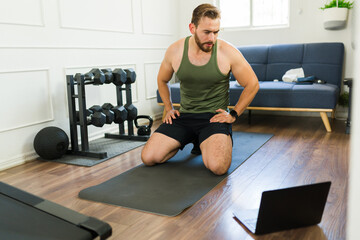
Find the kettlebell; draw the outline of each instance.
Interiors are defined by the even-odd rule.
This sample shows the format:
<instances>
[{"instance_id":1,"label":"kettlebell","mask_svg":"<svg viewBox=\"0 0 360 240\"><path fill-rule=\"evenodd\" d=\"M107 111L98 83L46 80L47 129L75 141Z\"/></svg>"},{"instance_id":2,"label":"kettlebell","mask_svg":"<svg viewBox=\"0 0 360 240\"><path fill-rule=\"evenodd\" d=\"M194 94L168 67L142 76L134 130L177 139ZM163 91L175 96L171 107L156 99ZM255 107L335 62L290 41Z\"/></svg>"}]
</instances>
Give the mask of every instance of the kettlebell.
<instances>
[{"instance_id":1,"label":"kettlebell","mask_svg":"<svg viewBox=\"0 0 360 240\"><path fill-rule=\"evenodd\" d=\"M138 115L134 120L136 128L138 128L137 134L140 136L149 135L151 134L151 128L153 123L153 119L150 116L146 115ZM149 120L149 124L147 125L143 125L139 126L138 121L138 119L147 119Z\"/></svg>"}]
</instances>

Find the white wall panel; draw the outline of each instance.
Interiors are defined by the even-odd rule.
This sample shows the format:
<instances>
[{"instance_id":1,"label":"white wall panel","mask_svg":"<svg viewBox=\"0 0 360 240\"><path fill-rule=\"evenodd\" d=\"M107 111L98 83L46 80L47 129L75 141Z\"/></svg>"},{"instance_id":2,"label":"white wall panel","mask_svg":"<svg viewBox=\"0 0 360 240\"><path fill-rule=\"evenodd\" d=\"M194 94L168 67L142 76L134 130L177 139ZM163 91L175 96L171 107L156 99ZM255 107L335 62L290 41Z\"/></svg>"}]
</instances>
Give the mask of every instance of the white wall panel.
<instances>
[{"instance_id":1,"label":"white wall panel","mask_svg":"<svg viewBox=\"0 0 360 240\"><path fill-rule=\"evenodd\" d=\"M168 46L177 39L177 12L176 7L179 0L164 1L120 0L89 1L79 0L74 1L66 0L1 0L2 14L0 18L0 82L1 86L0 95L0 100L5 106L0 123L0 143L7 143L0 146L0 169L5 169L32 159L36 156L33 147L33 141L36 134L45 127L52 126L60 127L69 135L69 125L66 80L66 74L84 73L93 68L134 68L138 78L135 83L131 85L133 103L138 109L138 113L155 117L161 117L162 107L158 106L155 98L151 98L157 88L149 76L156 75L154 64L149 64L145 72L144 63L160 63ZM116 104L116 93L113 84L98 86L86 85L87 107L108 102ZM106 132L117 130L116 123L99 128L89 125L89 137L92 139L100 137ZM156 26L145 26L145 33L142 22L153 21L153 12L157 15L155 21L159 21L158 15L162 13L162 21ZM122 100L125 104L125 92ZM14 9L15 13L11 13L10 9ZM142 6L143 1L147 6Z\"/></svg>"},{"instance_id":2,"label":"white wall panel","mask_svg":"<svg viewBox=\"0 0 360 240\"><path fill-rule=\"evenodd\" d=\"M145 81L146 95L146 99L151 99L156 98L157 82L157 77L158 73L161 63L146 63L144 64L145 72Z\"/></svg>"},{"instance_id":3,"label":"white wall panel","mask_svg":"<svg viewBox=\"0 0 360 240\"><path fill-rule=\"evenodd\" d=\"M153 34L170 35L174 34L177 28L176 21L174 18L176 9L174 0L142 0L142 17L143 33L148 34ZM151 11L148 10L151 9Z\"/></svg>"},{"instance_id":4,"label":"white wall panel","mask_svg":"<svg viewBox=\"0 0 360 240\"><path fill-rule=\"evenodd\" d=\"M48 70L41 70L27 70L12 72L0 72L0 85L4 87L0 87L0 102L3 103L2 110L3 113L0 119L0 132L6 131L26 126L42 123L53 120L53 111L52 102L49 84L49 77Z\"/></svg>"},{"instance_id":5,"label":"white wall panel","mask_svg":"<svg viewBox=\"0 0 360 240\"><path fill-rule=\"evenodd\" d=\"M29 25L40 26L44 26L43 16L42 1L40 0L17 0L7 1L1 0L1 6L0 23L11 24Z\"/></svg>"},{"instance_id":6,"label":"white wall panel","mask_svg":"<svg viewBox=\"0 0 360 240\"><path fill-rule=\"evenodd\" d=\"M78 0L74 1L70 0L59 0L59 8L61 21L61 25L63 28L86 29L90 30L124 32L133 32L133 17L132 0L104 0L100 1L96 0Z\"/></svg>"}]
</instances>

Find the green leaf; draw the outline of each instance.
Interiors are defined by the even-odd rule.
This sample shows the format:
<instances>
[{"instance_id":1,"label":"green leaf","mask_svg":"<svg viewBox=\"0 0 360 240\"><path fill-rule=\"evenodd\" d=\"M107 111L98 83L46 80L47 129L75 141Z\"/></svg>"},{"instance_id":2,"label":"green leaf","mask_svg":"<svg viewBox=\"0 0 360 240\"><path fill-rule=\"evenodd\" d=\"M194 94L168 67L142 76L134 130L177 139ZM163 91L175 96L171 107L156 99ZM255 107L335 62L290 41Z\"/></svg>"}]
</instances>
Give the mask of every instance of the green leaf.
<instances>
[{"instance_id":1,"label":"green leaf","mask_svg":"<svg viewBox=\"0 0 360 240\"><path fill-rule=\"evenodd\" d=\"M354 2L347 1L343 0L338 0L338 5L337 7L337 2L336 0L332 0L330 3L326 4L324 5L326 6L319 8L323 10L330 8L337 8L335 7L343 8L352 9L353 7Z\"/></svg>"}]
</instances>

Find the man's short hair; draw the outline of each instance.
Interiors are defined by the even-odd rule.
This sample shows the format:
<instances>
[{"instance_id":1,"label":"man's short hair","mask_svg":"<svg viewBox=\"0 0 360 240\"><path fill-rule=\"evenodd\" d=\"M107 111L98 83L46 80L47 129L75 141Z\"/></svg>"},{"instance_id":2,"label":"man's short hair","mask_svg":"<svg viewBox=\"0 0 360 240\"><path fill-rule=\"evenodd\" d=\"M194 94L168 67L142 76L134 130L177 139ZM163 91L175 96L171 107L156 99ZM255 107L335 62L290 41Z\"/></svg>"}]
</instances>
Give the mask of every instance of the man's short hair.
<instances>
[{"instance_id":1,"label":"man's short hair","mask_svg":"<svg viewBox=\"0 0 360 240\"><path fill-rule=\"evenodd\" d=\"M210 4L202 4L200 5L194 9L191 22L192 23L197 27L201 18L204 17L208 17L212 19L214 19L221 18L220 11L218 8Z\"/></svg>"}]
</instances>

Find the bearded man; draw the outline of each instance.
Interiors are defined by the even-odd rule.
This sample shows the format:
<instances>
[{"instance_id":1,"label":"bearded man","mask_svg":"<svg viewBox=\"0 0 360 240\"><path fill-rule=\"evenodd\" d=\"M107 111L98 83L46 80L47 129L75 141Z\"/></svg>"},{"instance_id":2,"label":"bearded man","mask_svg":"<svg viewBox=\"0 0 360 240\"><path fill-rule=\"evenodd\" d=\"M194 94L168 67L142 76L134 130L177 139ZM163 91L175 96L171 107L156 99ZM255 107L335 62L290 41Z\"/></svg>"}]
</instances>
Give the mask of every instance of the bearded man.
<instances>
[{"instance_id":1,"label":"bearded man","mask_svg":"<svg viewBox=\"0 0 360 240\"><path fill-rule=\"evenodd\" d=\"M163 122L150 138L143 149L141 157L144 164L150 166L162 163L168 160L187 144L192 143L199 148L205 166L216 175L221 175L226 173L230 166L232 157L232 124L239 117L254 98L259 88L258 80L251 67L238 50L232 45L221 39L217 39L220 28L220 12L215 6L208 4L202 4L194 9L189 29L192 35L177 41L168 47L159 71L157 80L159 93L163 101L166 112ZM244 90L233 110L228 111L229 97L229 84L230 70ZM181 101L179 110L175 110L172 104L168 84L174 73L180 81L180 91Z\"/></svg>"}]
</instances>

